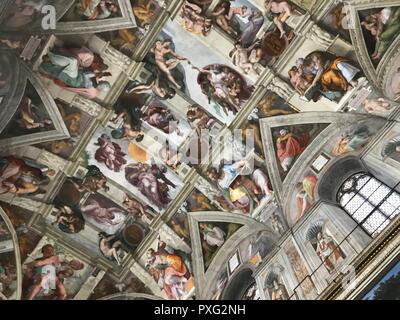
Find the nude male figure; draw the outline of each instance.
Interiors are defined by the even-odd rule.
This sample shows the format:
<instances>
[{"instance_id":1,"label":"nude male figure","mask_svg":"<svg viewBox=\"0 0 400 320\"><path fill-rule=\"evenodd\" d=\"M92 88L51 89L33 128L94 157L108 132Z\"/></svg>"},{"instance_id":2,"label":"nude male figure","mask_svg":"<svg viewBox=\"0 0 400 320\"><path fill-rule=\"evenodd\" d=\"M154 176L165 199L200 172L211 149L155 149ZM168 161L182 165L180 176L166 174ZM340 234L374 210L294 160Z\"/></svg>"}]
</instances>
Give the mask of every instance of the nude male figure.
<instances>
[{"instance_id":1,"label":"nude male figure","mask_svg":"<svg viewBox=\"0 0 400 320\"><path fill-rule=\"evenodd\" d=\"M179 65L183 61L187 61L187 58L180 56L173 51L170 47L171 42L167 40L165 41L157 41L154 46L152 50L155 56L155 60L156 64L159 68L166 76L171 83L179 89L181 89L181 87L176 81L170 72ZM167 59L165 56L169 54L175 58Z\"/></svg>"}]
</instances>

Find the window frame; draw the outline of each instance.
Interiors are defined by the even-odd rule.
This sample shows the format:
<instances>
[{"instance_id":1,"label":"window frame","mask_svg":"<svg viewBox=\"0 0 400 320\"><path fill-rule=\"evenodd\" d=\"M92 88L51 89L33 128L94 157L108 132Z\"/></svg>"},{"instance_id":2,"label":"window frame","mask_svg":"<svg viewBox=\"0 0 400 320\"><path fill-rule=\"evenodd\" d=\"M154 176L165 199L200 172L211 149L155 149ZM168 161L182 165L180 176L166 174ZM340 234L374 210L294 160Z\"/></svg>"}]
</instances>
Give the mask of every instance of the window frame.
<instances>
[{"instance_id":1,"label":"window frame","mask_svg":"<svg viewBox=\"0 0 400 320\"><path fill-rule=\"evenodd\" d=\"M400 198L400 193L395 189L396 187L391 188L383 182L368 172L358 172L347 178L340 187L337 193L337 202L342 209L370 236L374 238L380 234L400 213L400 204L393 204L388 200L393 194ZM356 217L357 213L363 213L358 211L366 204L373 208L361 218ZM371 200L377 191L383 187L387 193L382 197L378 198L378 201L373 201ZM368 187L371 182L377 182L378 186L373 190L369 189L370 193L367 197L363 191L364 187ZM385 219L377 226L371 225L368 221L378 216L377 214ZM347 206L357 199L362 198L362 203L354 210L350 210ZM381 208L386 204L387 204L394 208L390 215L386 211ZM369 179L360 185L358 185L359 181L365 178ZM344 202L344 197L350 194L350 198Z\"/></svg>"}]
</instances>

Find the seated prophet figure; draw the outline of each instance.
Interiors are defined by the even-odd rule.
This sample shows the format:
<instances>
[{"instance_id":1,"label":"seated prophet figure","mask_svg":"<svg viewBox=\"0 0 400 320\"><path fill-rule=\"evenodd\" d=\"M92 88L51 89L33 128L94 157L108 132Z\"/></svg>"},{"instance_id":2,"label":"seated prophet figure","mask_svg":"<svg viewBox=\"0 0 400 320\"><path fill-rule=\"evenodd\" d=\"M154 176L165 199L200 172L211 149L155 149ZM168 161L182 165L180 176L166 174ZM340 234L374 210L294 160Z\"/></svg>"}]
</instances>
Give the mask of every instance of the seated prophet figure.
<instances>
[{"instance_id":1,"label":"seated prophet figure","mask_svg":"<svg viewBox=\"0 0 400 320\"><path fill-rule=\"evenodd\" d=\"M276 145L277 151L277 155L280 161L281 166L284 172L288 172L294 161L296 157L304 151L308 145L310 140L310 136L308 133L304 133L300 136L296 136L292 133L287 130L288 129L284 129L280 131L280 135L277 140Z\"/></svg>"},{"instance_id":2,"label":"seated prophet figure","mask_svg":"<svg viewBox=\"0 0 400 320\"><path fill-rule=\"evenodd\" d=\"M14 6L10 7L10 11L6 17L5 16L5 21L4 26L8 28L17 29L24 27L35 21L36 19L40 18L42 8L46 4L46 0L14 0Z\"/></svg>"},{"instance_id":3,"label":"seated prophet figure","mask_svg":"<svg viewBox=\"0 0 400 320\"><path fill-rule=\"evenodd\" d=\"M146 267L157 282L160 288L164 290L167 295L168 299L181 300L187 293L185 286L187 282L191 277L190 269L190 265L188 260L184 253L167 246L165 242L159 240L157 251L151 248L147 252L147 258Z\"/></svg>"},{"instance_id":4,"label":"seated prophet figure","mask_svg":"<svg viewBox=\"0 0 400 320\"><path fill-rule=\"evenodd\" d=\"M326 52L313 52L304 59L304 68L311 70L316 74L310 87L313 87L320 83L323 91L336 91L341 93L345 93L354 88L357 84L357 76L360 74L361 70L354 66L354 65L348 58L333 55Z\"/></svg>"},{"instance_id":5,"label":"seated prophet figure","mask_svg":"<svg viewBox=\"0 0 400 320\"><path fill-rule=\"evenodd\" d=\"M119 9L117 5L113 1L103 0L80 0L77 5L77 9L79 13L84 19L91 20L100 20L108 18L118 13Z\"/></svg>"},{"instance_id":6,"label":"seated prophet figure","mask_svg":"<svg viewBox=\"0 0 400 320\"><path fill-rule=\"evenodd\" d=\"M105 134L102 134L98 139L97 143L94 144L99 147L98 148L95 153L95 159L100 163L104 163L108 169L115 172L119 172L122 170L122 166L126 164L127 160L124 158L126 155L118 144L111 141L111 138Z\"/></svg>"},{"instance_id":7,"label":"seated prophet figure","mask_svg":"<svg viewBox=\"0 0 400 320\"><path fill-rule=\"evenodd\" d=\"M38 165L27 159L25 160L11 156L0 159L0 194L9 193L20 195L26 195L45 192L40 186L47 185L50 181L49 177L54 175L55 171L43 166Z\"/></svg>"},{"instance_id":8,"label":"seated prophet figure","mask_svg":"<svg viewBox=\"0 0 400 320\"><path fill-rule=\"evenodd\" d=\"M226 233L220 228L219 227L204 223L199 223L199 227L204 239L209 246L214 247L221 247L225 243L225 239Z\"/></svg>"},{"instance_id":9,"label":"seated prophet figure","mask_svg":"<svg viewBox=\"0 0 400 320\"><path fill-rule=\"evenodd\" d=\"M369 15L364 20L361 24L363 26L368 30L375 39L376 43L374 52L371 56L372 60L378 61L382 58L384 54L389 48L394 41L398 37L400 30L400 7L395 7L389 8L389 7L383 9L377 13Z\"/></svg>"},{"instance_id":10,"label":"seated prophet figure","mask_svg":"<svg viewBox=\"0 0 400 320\"><path fill-rule=\"evenodd\" d=\"M110 83L102 78L111 76L111 73L104 71L109 67L103 63L101 58L86 48L74 49L62 49L49 51L39 69L42 74L54 80L55 83L64 89L75 93L89 99L94 99L100 95L100 93L110 91L111 87Z\"/></svg>"},{"instance_id":11,"label":"seated prophet figure","mask_svg":"<svg viewBox=\"0 0 400 320\"><path fill-rule=\"evenodd\" d=\"M47 295L52 291L50 290L55 290L57 298L60 300L65 300L67 297L67 292L64 285L60 279L57 275L56 269L61 263L60 258L56 254L54 248L51 244L47 244L42 247L42 257L37 259L27 265L28 269L25 275L25 279L32 283L32 287L29 292L28 299L31 300L35 299L38 294L43 290L45 295Z\"/></svg>"}]
</instances>

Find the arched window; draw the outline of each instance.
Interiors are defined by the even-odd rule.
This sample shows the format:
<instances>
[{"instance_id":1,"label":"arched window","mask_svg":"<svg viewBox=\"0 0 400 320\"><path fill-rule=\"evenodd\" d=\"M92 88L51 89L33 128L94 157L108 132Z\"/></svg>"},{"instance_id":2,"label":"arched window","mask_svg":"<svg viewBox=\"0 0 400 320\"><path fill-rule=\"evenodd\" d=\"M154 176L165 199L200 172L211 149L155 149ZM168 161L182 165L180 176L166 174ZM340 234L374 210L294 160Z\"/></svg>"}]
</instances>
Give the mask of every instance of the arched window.
<instances>
[{"instance_id":1,"label":"arched window","mask_svg":"<svg viewBox=\"0 0 400 320\"><path fill-rule=\"evenodd\" d=\"M400 212L400 194L367 173L359 173L352 176L343 183L338 193L338 201L343 209L369 234L373 237L380 233Z\"/></svg>"}]
</instances>

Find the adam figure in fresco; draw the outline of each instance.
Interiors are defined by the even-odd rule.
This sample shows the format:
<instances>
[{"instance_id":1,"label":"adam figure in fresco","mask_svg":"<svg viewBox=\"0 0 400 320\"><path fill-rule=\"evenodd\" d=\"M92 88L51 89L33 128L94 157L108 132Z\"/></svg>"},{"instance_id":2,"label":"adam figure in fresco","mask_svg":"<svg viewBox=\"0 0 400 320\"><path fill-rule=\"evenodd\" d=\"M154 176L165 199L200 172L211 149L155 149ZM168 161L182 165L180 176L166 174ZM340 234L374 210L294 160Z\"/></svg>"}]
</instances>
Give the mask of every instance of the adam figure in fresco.
<instances>
[{"instance_id":1,"label":"adam figure in fresco","mask_svg":"<svg viewBox=\"0 0 400 320\"><path fill-rule=\"evenodd\" d=\"M170 82L179 89L181 89L181 87L176 81L172 75L170 71L174 69L183 61L187 61L187 59L176 54L171 48L171 41L167 40L161 41L159 39L151 50L155 57L155 62L158 67L165 75Z\"/></svg>"},{"instance_id":2,"label":"adam figure in fresco","mask_svg":"<svg viewBox=\"0 0 400 320\"><path fill-rule=\"evenodd\" d=\"M213 224L199 223L199 228L203 236L204 240L209 246L214 247L222 247L222 246L225 242L225 238L226 234L222 229L216 226L211 225Z\"/></svg>"}]
</instances>

